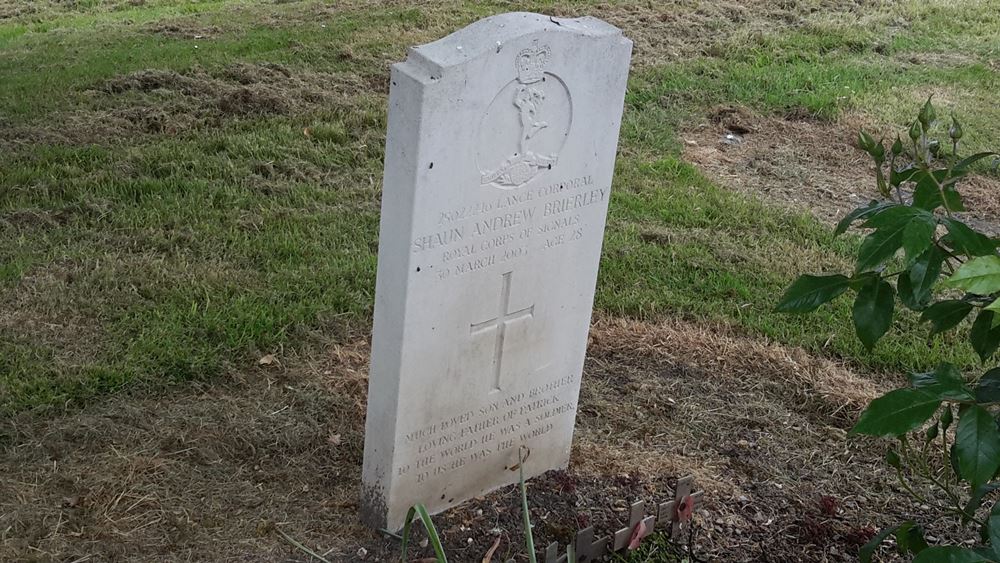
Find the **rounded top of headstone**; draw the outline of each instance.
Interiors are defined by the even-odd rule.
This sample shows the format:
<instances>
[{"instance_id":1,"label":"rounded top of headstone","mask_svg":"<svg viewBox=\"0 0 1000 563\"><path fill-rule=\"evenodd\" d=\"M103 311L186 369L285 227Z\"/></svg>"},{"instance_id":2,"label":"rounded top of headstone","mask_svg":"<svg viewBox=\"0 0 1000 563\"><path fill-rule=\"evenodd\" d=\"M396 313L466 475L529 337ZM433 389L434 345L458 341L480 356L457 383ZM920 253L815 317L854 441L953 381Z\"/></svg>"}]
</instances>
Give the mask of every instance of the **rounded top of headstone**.
<instances>
[{"instance_id":1,"label":"rounded top of headstone","mask_svg":"<svg viewBox=\"0 0 1000 563\"><path fill-rule=\"evenodd\" d=\"M508 41L540 32L566 33L584 37L622 37L622 30L602 20L593 17L563 18L528 12L510 12L489 17L474 23L439 40L410 48L407 62L440 68L448 67L468 61L484 54L499 52Z\"/></svg>"}]
</instances>

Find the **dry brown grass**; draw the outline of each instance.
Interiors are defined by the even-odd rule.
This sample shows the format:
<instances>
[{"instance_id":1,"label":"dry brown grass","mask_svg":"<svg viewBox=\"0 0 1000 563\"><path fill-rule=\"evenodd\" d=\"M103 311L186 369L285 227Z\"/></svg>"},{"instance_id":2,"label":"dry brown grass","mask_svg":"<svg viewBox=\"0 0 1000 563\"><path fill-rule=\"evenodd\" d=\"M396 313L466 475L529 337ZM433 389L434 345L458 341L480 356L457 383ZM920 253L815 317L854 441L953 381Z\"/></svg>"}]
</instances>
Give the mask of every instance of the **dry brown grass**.
<instances>
[{"instance_id":1,"label":"dry brown grass","mask_svg":"<svg viewBox=\"0 0 1000 563\"><path fill-rule=\"evenodd\" d=\"M681 134L685 144L683 155L712 178L728 188L796 209L809 212L826 223L834 224L851 210L877 197L874 180L874 166L866 155L855 146L858 128L876 132L883 128L866 117L851 114L833 122L788 117L764 117L740 107L714 108L701 123L689 126ZM977 227L992 233L1000 232L1000 183L996 178L974 175L960 186L960 191L966 195L967 219Z\"/></svg>"},{"instance_id":2,"label":"dry brown grass","mask_svg":"<svg viewBox=\"0 0 1000 563\"><path fill-rule=\"evenodd\" d=\"M5 451L2 459L0 530L4 530L0 551L17 560L44 560L92 556L99 560L186 560L273 559L292 552L272 534L275 525L314 545L339 543L352 528L361 457L365 378L350 359L361 357L344 347L333 347L326 358L298 358L295 371L277 364L245 371L243 378L218 386L199 388L169 396L122 395L94 409L48 420L23 416L3 424L0 439Z\"/></svg>"},{"instance_id":3,"label":"dry brown grass","mask_svg":"<svg viewBox=\"0 0 1000 563\"><path fill-rule=\"evenodd\" d=\"M177 136L195 129L217 128L234 119L300 114L321 109L332 110L358 106L358 93L366 90L367 86L362 77L347 73L336 74L298 70L294 72L283 65L272 63L257 64L235 63L211 72L198 68L182 73L167 70L147 69L115 77L95 86L88 92L94 107L58 114L42 125L4 127L0 147L11 149L21 145L44 144L66 144L75 145L120 143L122 139L146 140Z\"/></svg>"},{"instance_id":4,"label":"dry brown grass","mask_svg":"<svg viewBox=\"0 0 1000 563\"><path fill-rule=\"evenodd\" d=\"M733 39L752 38L779 25L783 29L794 29L815 24L816 14L823 13L835 21L840 14L852 19L863 18L876 2L844 0L790 0L779 2L764 0L727 0L708 2L696 0L640 0L581 1L564 0L540 5L529 0L508 2L504 11L526 10L538 11L558 17L597 16L622 29L634 43L632 64L637 69L678 61L701 54L717 54ZM476 19L481 13L470 11L468 4L455 0L352 0L332 5L311 6L306 12L282 14L281 21L307 21L353 10L417 9L425 16L419 26L399 24L364 30L352 36L350 43L354 46L345 49L345 56L364 58L387 65L403 56L400 46L419 44L435 40ZM387 48L384 41L391 36L392 46Z\"/></svg>"},{"instance_id":5,"label":"dry brown grass","mask_svg":"<svg viewBox=\"0 0 1000 563\"><path fill-rule=\"evenodd\" d=\"M322 351L277 357L270 365L243 368L216 386L179 389L169 395L123 394L89 408L54 418L25 414L0 424L0 550L13 560L45 560L92 556L97 560L272 560L297 554L273 529L280 529L333 560L352 561L363 546L372 558L391 556L394 544L361 528L356 519L367 379L368 343L357 336ZM531 490L542 542L567 536L580 521L609 528L621 524L623 503L637 498L664 499L674 478L692 472L707 499L699 513L698 553L728 561L790 560L809 561L843 560L869 528L910 516L916 509L886 484L880 446L848 438L845 431L865 402L893 383L888 376L859 375L844 365L718 327L672 321L650 324L602 317L594 324L578 414L578 428L570 473ZM500 532L506 550L517 550L516 495L505 489L437 518L444 535L461 554L481 553ZM823 496L835 499L837 510L827 515L820 505ZM568 484L565 491L551 492L553 482Z\"/></svg>"}]
</instances>

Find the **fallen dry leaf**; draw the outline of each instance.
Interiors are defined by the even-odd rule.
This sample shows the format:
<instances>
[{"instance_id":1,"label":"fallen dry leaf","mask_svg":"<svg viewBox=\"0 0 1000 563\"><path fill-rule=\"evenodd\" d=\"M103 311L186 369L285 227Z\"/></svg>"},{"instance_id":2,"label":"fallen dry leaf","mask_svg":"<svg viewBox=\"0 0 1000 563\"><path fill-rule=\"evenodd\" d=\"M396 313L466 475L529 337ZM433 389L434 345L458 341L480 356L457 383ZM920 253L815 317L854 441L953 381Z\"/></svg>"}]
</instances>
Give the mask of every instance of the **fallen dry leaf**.
<instances>
[{"instance_id":1,"label":"fallen dry leaf","mask_svg":"<svg viewBox=\"0 0 1000 563\"><path fill-rule=\"evenodd\" d=\"M328 438L328 443L334 446L340 445L341 441L341 434L331 434Z\"/></svg>"},{"instance_id":2,"label":"fallen dry leaf","mask_svg":"<svg viewBox=\"0 0 1000 563\"><path fill-rule=\"evenodd\" d=\"M277 361L273 354L268 354L258 359L258 365L262 366L275 364Z\"/></svg>"},{"instance_id":3,"label":"fallen dry leaf","mask_svg":"<svg viewBox=\"0 0 1000 563\"><path fill-rule=\"evenodd\" d=\"M482 563L491 563L492 558L499 546L501 541L499 536L497 536L492 546L486 553L483 558Z\"/></svg>"}]
</instances>

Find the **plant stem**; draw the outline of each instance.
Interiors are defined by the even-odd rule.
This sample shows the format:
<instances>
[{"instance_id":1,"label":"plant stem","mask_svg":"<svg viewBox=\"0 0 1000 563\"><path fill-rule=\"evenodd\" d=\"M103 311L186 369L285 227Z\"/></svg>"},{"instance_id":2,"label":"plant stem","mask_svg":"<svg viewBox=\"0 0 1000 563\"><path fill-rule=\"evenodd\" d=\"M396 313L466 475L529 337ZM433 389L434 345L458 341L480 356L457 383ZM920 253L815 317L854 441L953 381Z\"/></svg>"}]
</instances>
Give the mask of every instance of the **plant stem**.
<instances>
[{"instance_id":1,"label":"plant stem","mask_svg":"<svg viewBox=\"0 0 1000 563\"><path fill-rule=\"evenodd\" d=\"M530 563L537 563L529 510L526 487L523 470L524 460L519 449L519 475L521 494L524 530L526 546Z\"/></svg>"},{"instance_id":2,"label":"plant stem","mask_svg":"<svg viewBox=\"0 0 1000 563\"><path fill-rule=\"evenodd\" d=\"M287 541L295 547L307 554L324 563L331 563L330 561L302 544L291 537L278 527L274 529Z\"/></svg>"}]
</instances>

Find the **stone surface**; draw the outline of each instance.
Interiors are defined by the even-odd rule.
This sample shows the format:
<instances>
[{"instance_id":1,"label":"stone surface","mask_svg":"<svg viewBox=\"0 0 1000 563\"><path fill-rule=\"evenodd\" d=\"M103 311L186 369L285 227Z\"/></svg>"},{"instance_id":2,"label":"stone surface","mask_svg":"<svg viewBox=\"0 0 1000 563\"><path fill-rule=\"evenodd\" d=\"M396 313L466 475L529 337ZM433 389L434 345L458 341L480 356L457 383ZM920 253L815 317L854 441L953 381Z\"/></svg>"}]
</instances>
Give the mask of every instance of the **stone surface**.
<instances>
[{"instance_id":1,"label":"stone surface","mask_svg":"<svg viewBox=\"0 0 1000 563\"><path fill-rule=\"evenodd\" d=\"M509 13L482 20L438 41L411 49L406 61L392 67L372 354L363 474L362 516L370 526L398 530L410 505L423 502L432 513L518 480L519 451L528 456L523 466L528 477L568 464L632 46L617 28L594 18L559 19L537 14Z\"/></svg>"}]
</instances>

